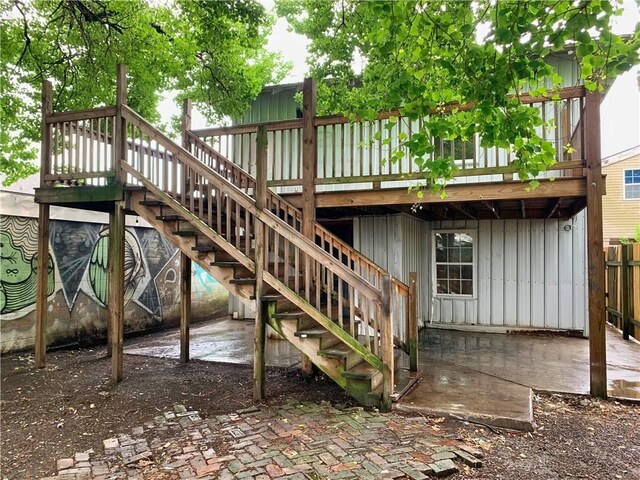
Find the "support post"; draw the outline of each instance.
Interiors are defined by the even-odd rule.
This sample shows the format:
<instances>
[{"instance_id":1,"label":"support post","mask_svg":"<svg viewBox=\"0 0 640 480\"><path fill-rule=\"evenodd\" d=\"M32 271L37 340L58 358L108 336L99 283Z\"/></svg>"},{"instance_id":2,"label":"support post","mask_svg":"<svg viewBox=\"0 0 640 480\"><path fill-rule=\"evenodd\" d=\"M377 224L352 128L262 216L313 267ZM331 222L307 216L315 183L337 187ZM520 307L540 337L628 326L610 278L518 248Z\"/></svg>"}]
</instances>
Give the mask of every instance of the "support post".
<instances>
[{"instance_id":1,"label":"support post","mask_svg":"<svg viewBox=\"0 0 640 480\"><path fill-rule=\"evenodd\" d=\"M185 149L190 151L189 145L188 134L192 127L192 101L189 99L184 99L183 103L182 112L181 126L182 136L182 145Z\"/></svg>"},{"instance_id":2,"label":"support post","mask_svg":"<svg viewBox=\"0 0 640 480\"><path fill-rule=\"evenodd\" d=\"M36 293L35 332L35 362L37 368L44 368L46 361L46 351L47 341L46 334L47 312L48 283L49 231L49 217L50 209L49 204L39 204L38 238L37 276ZM40 184L41 188L45 186L45 174L50 173L50 163L51 141L50 128L46 122L47 116L53 114L52 103L52 84L45 79L42 90L41 124L41 151Z\"/></svg>"},{"instance_id":3,"label":"support post","mask_svg":"<svg viewBox=\"0 0 640 480\"><path fill-rule=\"evenodd\" d=\"M315 200L315 181L317 169L317 130L314 124L316 113L316 107L317 101L315 80L311 78L305 78L303 84L303 117L302 190L303 205L302 212L303 218L302 233L308 238L315 242L315 221L316 217ZM311 267L306 261L302 268L304 272L304 286L306 294L305 298L310 298L311 278ZM313 365L309 357L303 354L301 360L301 371L306 374L313 374Z\"/></svg>"},{"instance_id":4,"label":"support post","mask_svg":"<svg viewBox=\"0 0 640 480\"><path fill-rule=\"evenodd\" d=\"M126 176L121 166L121 161L127 157L127 152L128 148L127 141L127 128L126 121L123 116L123 106L127 104L127 70L126 66L122 64L117 64L117 81L116 104L114 158L115 182L123 185L126 181Z\"/></svg>"},{"instance_id":5,"label":"support post","mask_svg":"<svg viewBox=\"0 0 640 480\"><path fill-rule=\"evenodd\" d=\"M191 275L192 263L190 258L185 253L181 252L181 306L180 329L180 361L186 364L189 360L189 325L191 314Z\"/></svg>"},{"instance_id":6,"label":"support post","mask_svg":"<svg viewBox=\"0 0 640 480\"><path fill-rule=\"evenodd\" d=\"M392 407L392 401L391 397L394 390L394 357L393 334L393 318L391 304L391 276L388 274L382 274L381 285L382 298L380 311L381 315L380 337L383 368L382 393L382 398L381 411L390 411Z\"/></svg>"},{"instance_id":7,"label":"support post","mask_svg":"<svg viewBox=\"0 0 640 480\"><path fill-rule=\"evenodd\" d=\"M254 401L261 401L264 397L265 357L266 326L268 313L268 304L262 300L264 293L264 280L263 275L266 252L264 224L254 216L255 254L255 280L256 315L254 329L254 345L253 394ZM268 148L266 127L260 126L257 131L256 146L256 206L259 211L265 208L267 191L267 148Z\"/></svg>"},{"instance_id":8,"label":"support post","mask_svg":"<svg viewBox=\"0 0 640 480\"><path fill-rule=\"evenodd\" d=\"M600 109L601 97L600 92L587 92L585 106L586 146L585 144L587 195L587 241L589 246L588 251L588 306L589 328L590 376L590 390L592 396L607 398L607 372L606 357L604 271L602 205L603 182L601 167Z\"/></svg>"},{"instance_id":9,"label":"support post","mask_svg":"<svg viewBox=\"0 0 640 480\"><path fill-rule=\"evenodd\" d=\"M415 372L418 370L418 333L417 298L417 272L410 272L409 277L408 315L408 341L410 361L410 371Z\"/></svg>"},{"instance_id":10,"label":"support post","mask_svg":"<svg viewBox=\"0 0 640 480\"><path fill-rule=\"evenodd\" d=\"M109 339L111 355L112 379L117 382L122 379L123 371L123 347L124 325L124 256L125 234L125 224L124 201L117 201L114 206L114 211L110 213L110 219L108 253L108 302L110 334Z\"/></svg>"},{"instance_id":11,"label":"support post","mask_svg":"<svg viewBox=\"0 0 640 480\"><path fill-rule=\"evenodd\" d=\"M629 267L629 261L632 260L632 245L622 245L621 249L621 314L623 340L629 340L631 319L632 314L631 307L631 299L633 294L631 287L632 276Z\"/></svg>"},{"instance_id":12,"label":"support post","mask_svg":"<svg viewBox=\"0 0 640 480\"><path fill-rule=\"evenodd\" d=\"M36 300L35 351L35 362L37 368L44 368L46 361L46 356L47 338L46 334L47 312L48 283L49 229L49 214L50 208L49 204L39 204L39 211L38 236L37 271Z\"/></svg>"}]
</instances>

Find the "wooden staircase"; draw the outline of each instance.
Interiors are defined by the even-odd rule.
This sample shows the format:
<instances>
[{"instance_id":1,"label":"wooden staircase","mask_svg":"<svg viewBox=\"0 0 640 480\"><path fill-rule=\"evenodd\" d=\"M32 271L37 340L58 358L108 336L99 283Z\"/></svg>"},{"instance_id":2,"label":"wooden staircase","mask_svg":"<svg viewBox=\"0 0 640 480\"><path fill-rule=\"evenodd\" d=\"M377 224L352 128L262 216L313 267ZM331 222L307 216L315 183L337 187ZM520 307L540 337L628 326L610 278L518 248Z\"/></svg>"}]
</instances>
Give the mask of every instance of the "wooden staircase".
<instances>
[{"instance_id":1,"label":"wooden staircase","mask_svg":"<svg viewBox=\"0 0 640 480\"><path fill-rule=\"evenodd\" d=\"M256 351L264 348L258 326L269 325L362 404L389 409L394 391L394 344L407 352L407 343L403 336L409 316L409 288L315 222L311 232L304 232L302 213L268 189L266 179L266 135L258 135L256 161L258 173L254 179L198 138L186 132L182 147L158 131L123 103L116 110L111 107L61 115L60 127L51 119L49 128L64 133L68 118L85 116L90 120L77 120L70 148L83 148L93 154L93 141L116 146L113 178L126 186L125 207L136 213L161 233L183 253L211 275L231 293L257 310ZM108 117L115 127L112 139L100 133L100 115ZM65 156L58 157L56 146L53 150L53 174L64 165ZM97 122L98 132L92 130Z\"/></svg>"}]
</instances>

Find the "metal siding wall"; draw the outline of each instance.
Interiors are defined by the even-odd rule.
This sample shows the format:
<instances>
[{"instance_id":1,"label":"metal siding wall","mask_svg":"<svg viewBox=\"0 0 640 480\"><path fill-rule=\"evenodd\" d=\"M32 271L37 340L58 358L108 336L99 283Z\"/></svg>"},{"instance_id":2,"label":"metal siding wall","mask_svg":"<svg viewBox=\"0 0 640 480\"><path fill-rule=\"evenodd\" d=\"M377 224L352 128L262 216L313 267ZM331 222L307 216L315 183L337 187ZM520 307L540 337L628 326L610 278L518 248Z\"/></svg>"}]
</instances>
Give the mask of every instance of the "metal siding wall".
<instances>
[{"instance_id":1,"label":"metal siding wall","mask_svg":"<svg viewBox=\"0 0 640 480\"><path fill-rule=\"evenodd\" d=\"M433 323L439 323L513 327L535 327L586 330L586 251L584 223L584 212L569 220L486 220L478 222L432 222L433 229L446 228L477 229L477 241L476 298L461 300L446 298L433 298ZM432 273L432 253L430 247L427 253L430 260L429 272ZM570 226L570 230L564 230L564 226Z\"/></svg>"}]
</instances>

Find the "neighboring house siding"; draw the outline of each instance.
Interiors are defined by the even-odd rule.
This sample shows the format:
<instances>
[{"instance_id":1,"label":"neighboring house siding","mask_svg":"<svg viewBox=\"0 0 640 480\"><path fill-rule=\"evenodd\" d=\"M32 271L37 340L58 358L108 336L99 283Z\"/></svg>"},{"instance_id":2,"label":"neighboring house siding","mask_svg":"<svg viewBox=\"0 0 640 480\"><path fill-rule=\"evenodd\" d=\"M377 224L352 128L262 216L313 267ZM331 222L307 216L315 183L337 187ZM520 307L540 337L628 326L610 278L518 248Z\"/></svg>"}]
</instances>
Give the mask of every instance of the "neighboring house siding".
<instances>
[{"instance_id":1,"label":"neighboring house siding","mask_svg":"<svg viewBox=\"0 0 640 480\"><path fill-rule=\"evenodd\" d=\"M636 226L640 224L640 199L624 199L624 170L640 169L640 152L630 157L608 165L604 159L602 173L606 175L606 194L603 198L603 232L605 245L609 244L610 240L617 240L621 238L628 238L634 236Z\"/></svg>"},{"instance_id":2,"label":"neighboring house siding","mask_svg":"<svg viewBox=\"0 0 640 480\"><path fill-rule=\"evenodd\" d=\"M406 282L410 271L419 271L420 309L419 318L424 322L446 326L475 326L498 330L515 328L577 330L587 334L586 315L586 284L585 211L568 220L496 220L435 222L398 220L399 216L355 218L354 242L357 249ZM433 232L439 229L475 231L476 250L475 281L475 295L471 298L433 297L434 283ZM408 223L419 222L419 228L407 229ZM405 258L416 258L406 263Z\"/></svg>"},{"instance_id":3,"label":"neighboring house siding","mask_svg":"<svg viewBox=\"0 0 640 480\"><path fill-rule=\"evenodd\" d=\"M107 278L108 214L54 207L51 212L49 253L50 257L47 338L49 346L78 342L88 344L106 342L108 311L106 306L107 292ZM35 336L35 275L33 258L37 250L37 205L33 201L33 196L16 193L0 192L0 233L2 248L0 279L0 353L33 348ZM136 332L178 324L180 313L180 253L156 231L128 218L125 239L125 333ZM194 265L192 276L192 320L210 318L225 311L227 306L227 291L198 266Z\"/></svg>"}]
</instances>

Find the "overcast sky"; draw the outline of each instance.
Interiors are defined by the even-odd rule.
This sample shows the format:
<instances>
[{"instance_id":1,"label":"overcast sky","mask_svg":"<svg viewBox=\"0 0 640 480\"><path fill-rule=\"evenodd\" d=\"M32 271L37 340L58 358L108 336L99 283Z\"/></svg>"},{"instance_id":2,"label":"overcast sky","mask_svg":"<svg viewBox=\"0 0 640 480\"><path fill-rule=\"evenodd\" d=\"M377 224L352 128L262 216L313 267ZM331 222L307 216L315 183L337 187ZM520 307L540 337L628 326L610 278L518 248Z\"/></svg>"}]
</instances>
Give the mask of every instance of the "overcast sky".
<instances>
[{"instance_id":1,"label":"overcast sky","mask_svg":"<svg viewBox=\"0 0 640 480\"><path fill-rule=\"evenodd\" d=\"M604 100L601 111L602 119L602 158L606 157L640 144L640 93L637 80L639 71L638 66L617 79ZM288 31L287 21L280 17L277 22L268 43L269 49L280 52L285 60L291 61L293 68L282 83L286 83L302 81L308 70L306 63L306 51L309 43L306 38ZM617 33L631 33L635 25L640 19L640 14L634 0L625 0L625 13L617 22L616 29ZM202 117L194 115L194 129L206 126ZM274 0L260 0L268 9L273 8Z\"/></svg>"}]
</instances>

